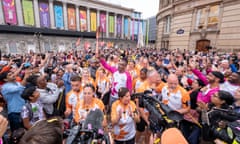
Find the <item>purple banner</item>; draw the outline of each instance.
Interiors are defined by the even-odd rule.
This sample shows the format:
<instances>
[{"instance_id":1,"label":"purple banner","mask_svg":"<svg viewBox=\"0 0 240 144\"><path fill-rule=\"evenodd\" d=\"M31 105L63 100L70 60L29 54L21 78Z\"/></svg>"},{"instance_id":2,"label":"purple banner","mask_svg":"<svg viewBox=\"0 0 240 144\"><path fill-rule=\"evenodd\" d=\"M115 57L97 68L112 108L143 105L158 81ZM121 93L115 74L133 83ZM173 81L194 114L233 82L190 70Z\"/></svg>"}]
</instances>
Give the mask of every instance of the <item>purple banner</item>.
<instances>
[{"instance_id":1,"label":"purple banner","mask_svg":"<svg viewBox=\"0 0 240 144\"><path fill-rule=\"evenodd\" d=\"M102 29L102 32L106 32L106 14L105 13L101 13L100 16L100 25Z\"/></svg>"},{"instance_id":2,"label":"purple banner","mask_svg":"<svg viewBox=\"0 0 240 144\"><path fill-rule=\"evenodd\" d=\"M45 27L49 28L50 26L50 20L49 7L48 3L39 2L41 3L39 3L39 7L40 11L39 9L40 15L40 25L41 27Z\"/></svg>"},{"instance_id":3,"label":"purple banner","mask_svg":"<svg viewBox=\"0 0 240 144\"><path fill-rule=\"evenodd\" d=\"M117 19L117 34L121 34L122 32L122 16L118 16Z\"/></svg>"},{"instance_id":4,"label":"purple banner","mask_svg":"<svg viewBox=\"0 0 240 144\"><path fill-rule=\"evenodd\" d=\"M15 0L3 0L3 6L5 21L7 23L15 25L17 24L16 12L15 7Z\"/></svg>"}]
</instances>

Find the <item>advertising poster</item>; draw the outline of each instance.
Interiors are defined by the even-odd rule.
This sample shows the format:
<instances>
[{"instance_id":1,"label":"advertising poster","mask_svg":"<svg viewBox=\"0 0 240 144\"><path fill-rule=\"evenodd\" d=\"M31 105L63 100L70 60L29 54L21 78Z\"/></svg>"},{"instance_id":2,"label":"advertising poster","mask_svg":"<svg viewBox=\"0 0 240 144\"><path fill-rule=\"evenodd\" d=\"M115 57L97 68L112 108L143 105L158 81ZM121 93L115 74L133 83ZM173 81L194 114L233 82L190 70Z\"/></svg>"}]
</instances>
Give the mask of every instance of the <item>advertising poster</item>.
<instances>
[{"instance_id":1,"label":"advertising poster","mask_svg":"<svg viewBox=\"0 0 240 144\"><path fill-rule=\"evenodd\" d=\"M70 8L70 7L67 9L68 13L68 29L71 30L76 30L76 18L75 9L74 8Z\"/></svg>"},{"instance_id":2,"label":"advertising poster","mask_svg":"<svg viewBox=\"0 0 240 144\"><path fill-rule=\"evenodd\" d=\"M90 26L90 30L92 31L96 31L97 27L97 19L96 12L91 12L90 15L90 21L91 19Z\"/></svg>"},{"instance_id":3,"label":"advertising poster","mask_svg":"<svg viewBox=\"0 0 240 144\"><path fill-rule=\"evenodd\" d=\"M50 18L49 7L48 3L46 3L40 2L39 5L39 10L40 22L40 26L43 27L49 28L50 26Z\"/></svg>"},{"instance_id":4,"label":"advertising poster","mask_svg":"<svg viewBox=\"0 0 240 144\"><path fill-rule=\"evenodd\" d=\"M117 16L117 34L121 35L122 31L122 16Z\"/></svg>"},{"instance_id":5,"label":"advertising poster","mask_svg":"<svg viewBox=\"0 0 240 144\"><path fill-rule=\"evenodd\" d=\"M34 18L33 4L31 0L22 0L22 5L24 20L24 24L34 26L35 23Z\"/></svg>"},{"instance_id":6,"label":"advertising poster","mask_svg":"<svg viewBox=\"0 0 240 144\"><path fill-rule=\"evenodd\" d=\"M10 23L8 24L16 25L17 23L17 18L15 6L15 1L13 0L4 0L2 1L3 3L3 12L4 10L5 23Z\"/></svg>"},{"instance_id":7,"label":"advertising poster","mask_svg":"<svg viewBox=\"0 0 240 144\"><path fill-rule=\"evenodd\" d=\"M129 29L128 31L129 23L128 18L125 18L124 21L124 35L127 36L129 31Z\"/></svg>"},{"instance_id":8,"label":"advertising poster","mask_svg":"<svg viewBox=\"0 0 240 144\"><path fill-rule=\"evenodd\" d=\"M80 10L80 31L82 31L80 32L87 31L87 17L86 10Z\"/></svg>"},{"instance_id":9,"label":"advertising poster","mask_svg":"<svg viewBox=\"0 0 240 144\"><path fill-rule=\"evenodd\" d=\"M101 13L100 16L100 25L102 29L102 32L106 32L106 14L105 13Z\"/></svg>"},{"instance_id":10,"label":"advertising poster","mask_svg":"<svg viewBox=\"0 0 240 144\"><path fill-rule=\"evenodd\" d=\"M114 26L115 28L114 21L114 16L109 16L109 33L114 33Z\"/></svg>"},{"instance_id":11,"label":"advertising poster","mask_svg":"<svg viewBox=\"0 0 240 144\"><path fill-rule=\"evenodd\" d=\"M54 10L55 20L55 24L56 28L64 28L64 24L63 13L63 7L59 5L54 5Z\"/></svg>"}]
</instances>

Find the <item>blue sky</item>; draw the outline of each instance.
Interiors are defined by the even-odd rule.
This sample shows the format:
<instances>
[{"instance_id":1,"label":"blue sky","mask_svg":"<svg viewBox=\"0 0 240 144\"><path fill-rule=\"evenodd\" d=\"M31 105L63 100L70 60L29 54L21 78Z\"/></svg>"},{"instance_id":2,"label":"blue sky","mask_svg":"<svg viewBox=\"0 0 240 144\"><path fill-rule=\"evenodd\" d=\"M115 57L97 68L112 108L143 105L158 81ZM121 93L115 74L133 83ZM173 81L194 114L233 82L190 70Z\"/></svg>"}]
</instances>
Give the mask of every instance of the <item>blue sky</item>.
<instances>
[{"instance_id":1,"label":"blue sky","mask_svg":"<svg viewBox=\"0 0 240 144\"><path fill-rule=\"evenodd\" d=\"M142 18L147 18L153 16L157 14L159 4L159 0L99 0L102 1L107 2L119 5L126 7L136 9L134 10L142 12Z\"/></svg>"}]
</instances>

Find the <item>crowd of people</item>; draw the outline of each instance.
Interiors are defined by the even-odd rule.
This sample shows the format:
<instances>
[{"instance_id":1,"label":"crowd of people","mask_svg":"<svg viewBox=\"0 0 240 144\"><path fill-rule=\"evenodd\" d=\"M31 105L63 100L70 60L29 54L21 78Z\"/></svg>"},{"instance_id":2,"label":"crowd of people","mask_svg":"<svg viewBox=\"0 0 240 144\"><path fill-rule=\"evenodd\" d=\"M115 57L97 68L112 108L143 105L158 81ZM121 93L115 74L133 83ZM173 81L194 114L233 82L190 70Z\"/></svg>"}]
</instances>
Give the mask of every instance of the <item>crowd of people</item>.
<instances>
[{"instance_id":1,"label":"crowd of people","mask_svg":"<svg viewBox=\"0 0 240 144\"><path fill-rule=\"evenodd\" d=\"M179 122L178 127L189 144L199 144L202 139L218 143L225 142L229 143L234 139L222 139L221 137L211 136L205 132L213 127L218 128L227 129L227 120L220 117L213 117L209 120L204 119L204 116L214 109L223 109L231 111L236 115L240 115L240 53L221 53L213 51L203 52L198 52L186 50L168 50L136 48L128 48L124 49L102 49L98 51L93 50L70 50L66 52L50 52L43 54L39 54L32 52L28 54L2 55L0 63L0 81L1 85L0 106L0 135L3 143L18 143L22 144L27 143L38 144L50 143L55 144L64 142L62 134L63 130L63 119L67 118L72 120L73 125L81 123L85 120L90 110L99 109L104 113L103 127L107 127L111 132L114 144L131 144L138 143L151 144L156 143L156 135L150 130L149 111L139 102L138 98L131 100L131 94L150 91L153 96L173 110L183 115L183 120ZM240 116L236 119L240 120Z\"/></svg>"}]
</instances>

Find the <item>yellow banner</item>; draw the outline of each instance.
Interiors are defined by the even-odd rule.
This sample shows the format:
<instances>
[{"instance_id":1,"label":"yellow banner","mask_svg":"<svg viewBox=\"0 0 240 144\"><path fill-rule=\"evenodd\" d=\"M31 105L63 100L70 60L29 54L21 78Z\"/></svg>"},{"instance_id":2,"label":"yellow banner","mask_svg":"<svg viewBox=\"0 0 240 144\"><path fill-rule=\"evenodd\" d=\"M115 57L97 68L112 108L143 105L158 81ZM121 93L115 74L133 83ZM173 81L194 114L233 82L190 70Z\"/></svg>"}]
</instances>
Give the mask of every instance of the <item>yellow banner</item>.
<instances>
[{"instance_id":1,"label":"yellow banner","mask_svg":"<svg viewBox=\"0 0 240 144\"><path fill-rule=\"evenodd\" d=\"M109 31L110 33L114 33L114 26L115 28L114 21L114 16L109 16Z\"/></svg>"},{"instance_id":2,"label":"yellow banner","mask_svg":"<svg viewBox=\"0 0 240 144\"><path fill-rule=\"evenodd\" d=\"M96 31L97 27L97 19L96 12L91 12L90 15L91 23L90 21L91 27L90 25L91 31Z\"/></svg>"},{"instance_id":3,"label":"yellow banner","mask_svg":"<svg viewBox=\"0 0 240 144\"><path fill-rule=\"evenodd\" d=\"M22 6L24 19L24 23L27 25L29 25L34 26L35 22L34 19L33 4L31 0L23 0L22 2Z\"/></svg>"}]
</instances>

